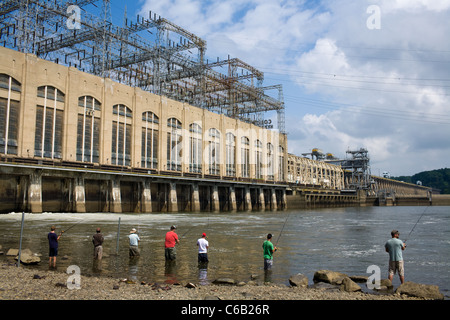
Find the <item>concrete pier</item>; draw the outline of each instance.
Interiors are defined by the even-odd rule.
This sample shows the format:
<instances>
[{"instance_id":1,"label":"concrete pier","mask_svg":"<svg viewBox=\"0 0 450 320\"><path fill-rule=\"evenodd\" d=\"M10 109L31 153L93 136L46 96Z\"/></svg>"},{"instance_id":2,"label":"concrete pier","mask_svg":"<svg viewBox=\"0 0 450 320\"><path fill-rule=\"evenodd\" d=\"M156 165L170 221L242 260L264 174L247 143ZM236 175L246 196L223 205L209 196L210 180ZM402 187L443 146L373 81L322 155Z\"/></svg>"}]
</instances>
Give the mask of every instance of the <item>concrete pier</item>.
<instances>
[{"instance_id":1,"label":"concrete pier","mask_svg":"<svg viewBox=\"0 0 450 320\"><path fill-rule=\"evenodd\" d=\"M248 182L163 175L135 172L113 171L110 167L106 170L57 166L0 163L0 190L5 196L0 208L0 212L25 211L34 213L51 212L109 212L116 213L139 212L143 213L160 212L198 212L203 211L222 212L265 210L268 206L275 211L278 203L284 203L281 207L286 208L286 185L280 184L257 184Z\"/></svg>"}]
</instances>

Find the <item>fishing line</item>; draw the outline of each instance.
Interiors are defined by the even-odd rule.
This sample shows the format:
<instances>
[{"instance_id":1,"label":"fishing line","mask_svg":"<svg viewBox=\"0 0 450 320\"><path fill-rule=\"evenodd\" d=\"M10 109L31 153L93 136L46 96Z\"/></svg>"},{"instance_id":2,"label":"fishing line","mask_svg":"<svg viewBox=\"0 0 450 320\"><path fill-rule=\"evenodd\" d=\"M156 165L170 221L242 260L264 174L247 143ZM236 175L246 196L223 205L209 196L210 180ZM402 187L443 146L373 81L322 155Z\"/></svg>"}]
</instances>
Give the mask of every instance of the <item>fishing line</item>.
<instances>
[{"instance_id":1,"label":"fishing line","mask_svg":"<svg viewBox=\"0 0 450 320\"><path fill-rule=\"evenodd\" d=\"M276 247L277 245L279 240L280 240L282 233L289 218L290 212L289 212L286 218L282 228L275 244Z\"/></svg>"},{"instance_id":2,"label":"fishing line","mask_svg":"<svg viewBox=\"0 0 450 320\"><path fill-rule=\"evenodd\" d=\"M418 223L426 212L430 206L426 207L425 209L417 221L408 235L407 239L405 240L404 241L405 244L407 240L408 239Z\"/></svg>"},{"instance_id":3,"label":"fishing line","mask_svg":"<svg viewBox=\"0 0 450 320\"><path fill-rule=\"evenodd\" d=\"M86 220L87 219L83 219L81 220L76 223L72 225L68 228L65 230L63 230L62 229L61 234L66 232L74 227L80 223Z\"/></svg>"}]
</instances>

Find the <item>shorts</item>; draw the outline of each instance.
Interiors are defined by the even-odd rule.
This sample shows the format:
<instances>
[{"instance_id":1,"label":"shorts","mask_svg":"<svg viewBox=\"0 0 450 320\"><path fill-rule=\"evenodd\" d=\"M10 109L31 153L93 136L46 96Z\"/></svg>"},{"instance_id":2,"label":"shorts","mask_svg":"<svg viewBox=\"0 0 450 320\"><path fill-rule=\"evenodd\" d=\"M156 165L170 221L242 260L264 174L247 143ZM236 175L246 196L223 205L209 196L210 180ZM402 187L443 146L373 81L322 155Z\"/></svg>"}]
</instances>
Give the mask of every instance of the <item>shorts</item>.
<instances>
[{"instance_id":1,"label":"shorts","mask_svg":"<svg viewBox=\"0 0 450 320\"><path fill-rule=\"evenodd\" d=\"M175 247L171 247L173 248L165 248L165 259L168 260L176 260L176 251Z\"/></svg>"},{"instance_id":2,"label":"shorts","mask_svg":"<svg viewBox=\"0 0 450 320\"><path fill-rule=\"evenodd\" d=\"M389 275L392 276L398 271L399 276L404 276L404 265L403 261L389 261Z\"/></svg>"},{"instance_id":3,"label":"shorts","mask_svg":"<svg viewBox=\"0 0 450 320\"><path fill-rule=\"evenodd\" d=\"M270 270L272 267L273 263L273 259L264 259L264 270Z\"/></svg>"},{"instance_id":4,"label":"shorts","mask_svg":"<svg viewBox=\"0 0 450 320\"><path fill-rule=\"evenodd\" d=\"M50 248L49 251L49 257L56 257L58 253L58 248Z\"/></svg>"}]
</instances>

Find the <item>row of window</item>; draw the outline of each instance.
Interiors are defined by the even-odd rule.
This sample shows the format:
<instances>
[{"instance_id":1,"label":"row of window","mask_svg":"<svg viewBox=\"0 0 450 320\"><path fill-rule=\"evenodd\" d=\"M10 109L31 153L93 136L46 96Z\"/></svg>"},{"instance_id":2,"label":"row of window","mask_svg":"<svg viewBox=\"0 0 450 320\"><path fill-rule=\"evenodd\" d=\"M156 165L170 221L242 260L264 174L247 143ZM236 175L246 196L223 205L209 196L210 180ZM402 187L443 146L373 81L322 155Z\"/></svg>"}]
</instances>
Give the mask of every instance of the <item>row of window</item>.
<instances>
[{"instance_id":1,"label":"row of window","mask_svg":"<svg viewBox=\"0 0 450 320\"><path fill-rule=\"evenodd\" d=\"M38 102L36 108L34 156L55 159L62 159L62 136L64 121L64 111L65 95L56 88L49 86L38 87ZM92 96L83 96L78 99L76 161L99 163L100 159L101 117L101 103ZM189 127L189 172L200 173L204 171L209 174L220 175L221 153L221 133L215 128L209 129L206 136L207 140L204 151L202 126L193 122ZM0 153L9 154L17 154L17 136L20 102L11 98L12 91L21 93L21 85L9 75L0 74ZM132 128L132 110L124 105L118 104L113 106L111 157L111 164L118 165L131 165ZM158 168L159 132L160 122L158 116L149 111L142 114L142 135L140 167L154 169ZM165 169L173 171L181 171L183 144L182 124L177 118L170 118L167 122L167 161ZM264 172L268 180L274 180L275 153L273 144L267 143L265 159L263 153L263 143L257 139L254 144L255 178L262 179ZM236 176L236 136L230 132L225 135L225 176ZM241 150L240 169L242 177L250 177L250 139L243 135L240 142ZM278 154L279 158L278 165L279 179L284 180L284 148L279 145ZM206 152L205 157L207 168L203 168L203 151Z\"/></svg>"}]
</instances>

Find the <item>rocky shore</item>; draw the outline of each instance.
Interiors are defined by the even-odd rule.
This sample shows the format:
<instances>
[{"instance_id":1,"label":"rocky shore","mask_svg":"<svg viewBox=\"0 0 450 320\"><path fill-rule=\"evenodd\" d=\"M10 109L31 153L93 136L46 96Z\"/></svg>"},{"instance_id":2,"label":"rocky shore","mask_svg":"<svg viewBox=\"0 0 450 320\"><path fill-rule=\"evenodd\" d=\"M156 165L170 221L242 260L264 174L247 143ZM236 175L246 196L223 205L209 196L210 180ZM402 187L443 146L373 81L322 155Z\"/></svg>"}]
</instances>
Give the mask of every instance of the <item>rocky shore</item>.
<instances>
[{"instance_id":1,"label":"rocky shore","mask_svg":"<svg viewBox=\"0 0 450 320\"><path fill-rule=\"evenodd\" d=\"M218 284L202 285L190 283L169 285L165 284L136 282L125 279L120 279L105 277L94 277L82 276L74 281L68 283L69 274L54 270L42 271L35 271L7 264L0 266L0 300L7 300L156 300L424 300L407 294L395 293L382 295L365 293L359 290L348 292L342 289L344 285L328 284L316 287L297 285L292 282L290 286L261 283L257 279L246 282L226 285L226 280L215 282Z\"/></svg>"}]
</instances>

